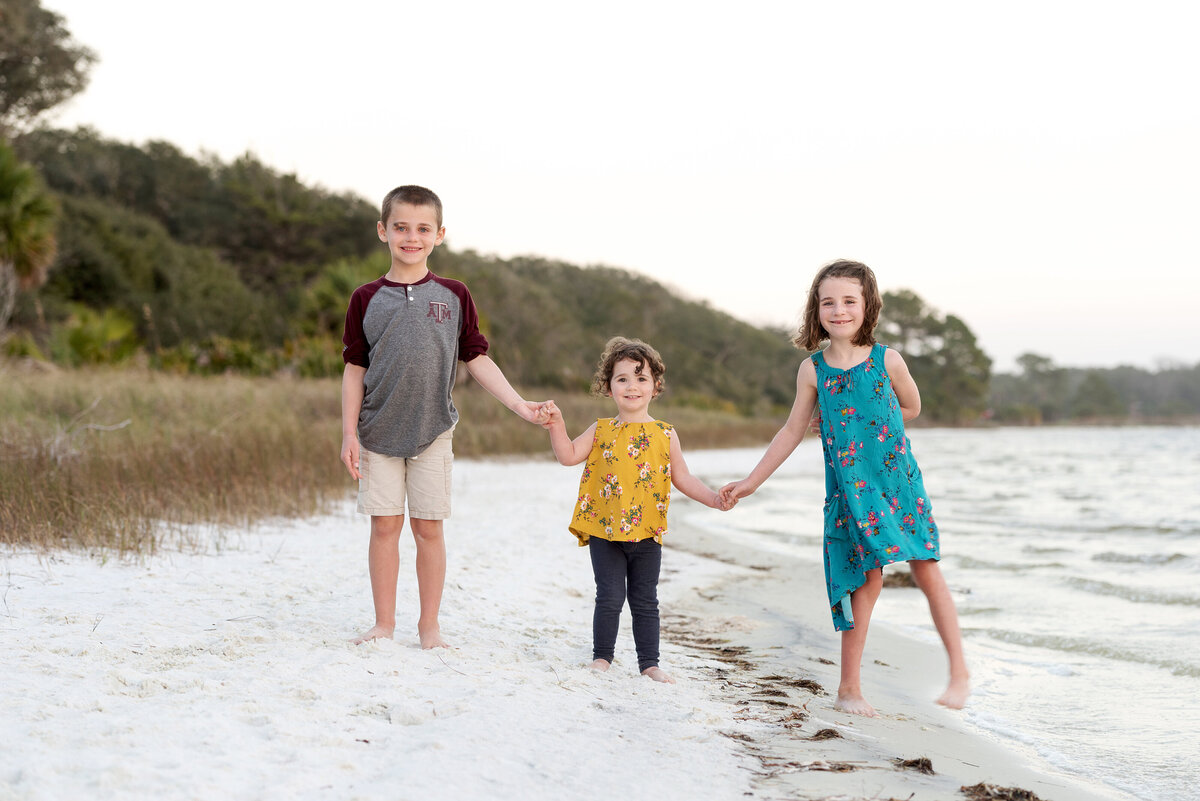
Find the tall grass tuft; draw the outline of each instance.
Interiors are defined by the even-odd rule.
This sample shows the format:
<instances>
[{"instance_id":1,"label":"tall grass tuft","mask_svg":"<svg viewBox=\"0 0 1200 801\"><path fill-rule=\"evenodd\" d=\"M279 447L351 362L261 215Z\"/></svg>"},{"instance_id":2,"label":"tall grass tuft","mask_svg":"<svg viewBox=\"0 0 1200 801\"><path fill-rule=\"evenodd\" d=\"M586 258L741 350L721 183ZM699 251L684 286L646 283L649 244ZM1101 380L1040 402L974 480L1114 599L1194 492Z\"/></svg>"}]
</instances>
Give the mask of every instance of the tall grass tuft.
<instances>
[{"instance_id":1,"label":"tall grass tuft","mask_svg":"<svg viewBox=\"0 0 1200 801\"><path fill-rule=\"evenodd\" d=\"M340 380L227 375L201 378L133 368L92 368L42 372L0 364L0 543L48 548L65 547L111 550L124 554L153 552L167 536L198 525L245 526L273 516L309 516L352 494L355 486L340 463ZM454 440L455 453L464 458L516 453L550 457L547 432L516 417L478 386L468 382L454 391L461 418ZM780 420L749 419L726 413L671 406L659 401L653 413L676 424L688 450L766 443ZM573 437L595 420L614 413L610 399L556 394ZM527 390L526 397L541 401L546 395Z\"/></svg>"},{"instance_id":2,"label":"tall grass tuft","mask_svg":"<svg viewBox=\"0 0 1200 801\"><path fill-rule=\"evenodd\" d=\"M162 534L199 523L242 525L270 516L312 515L334 498L344 497L352 485L336 458L340 443L339 391L336 380L262 379L230 376L199 378L131 369L92 369L43 373L5 371L0 378L0 542L45 547L69 546L143 552L157 548Z\"/></svg>"}]
</instances>

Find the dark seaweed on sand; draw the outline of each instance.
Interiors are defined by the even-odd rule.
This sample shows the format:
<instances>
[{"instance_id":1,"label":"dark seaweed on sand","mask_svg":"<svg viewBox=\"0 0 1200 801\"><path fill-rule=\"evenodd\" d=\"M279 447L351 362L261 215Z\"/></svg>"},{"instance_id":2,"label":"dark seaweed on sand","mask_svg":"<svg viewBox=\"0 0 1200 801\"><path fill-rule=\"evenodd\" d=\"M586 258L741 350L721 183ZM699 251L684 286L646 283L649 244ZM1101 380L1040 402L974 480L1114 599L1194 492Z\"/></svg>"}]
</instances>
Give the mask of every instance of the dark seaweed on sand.
<instances>
[{"instance_id":1,"label":"dark seaweed on sand","mask_svg":"<svg viewBox=\"0 0 1200 801\"><path fill-rule=\"evenodd\" d=\"M843 736L836 729L828 728L817 730L811 737L807 738L814 741L819 741L831 739L842 738Z\"/></svg>"},{"instance_id":2,"label":"dark seaweed on sand","mask_svg":"<svg viewBox=\"0 0 1200 801\"><path fill-rule=\"evenodd\" d=\"M961 786L959 791L971 801L1044 801L1031 791L1020 788L1007 788L981 783L971 786Z\"/></svg>"},{"instance_id":3,"label":"dark seaweed on sand","mask_svg":"<svg viewBox=\"0 0 1200 801\"><path fill-rule=\"evenodd\" d=\"M907 760L897 758L892 760L898 769L911 770L926 774L933 775L935 772L932 766L931 760L925 757L916 758Z\"/></svg>"},{"instance_id":4,"label":"dark seaweed on sand","mask_svg":"<svg viewBox=\"0 0 1200 801\"><path fill-rule=\"evenodd\" d=\"M888 588L902 587L903 588L915 588L916 586L911 574L908 570L895 570L893 571L885 571L883 577L883 587Z\"/></svg>"},{"instance_id":5,"label":"dark seaweed on sand","mask_svg":"<svg viewBox=\"0 0 1200 801\"><path fill-rule=\"evenodd\" d=\"M768 676L762 678L762 681L775 683L794 688L804 689L815 695L825 695L826 693L822 685L813 680L805 678L793 678L776 674Z\"/></svg>"}]
</instances>

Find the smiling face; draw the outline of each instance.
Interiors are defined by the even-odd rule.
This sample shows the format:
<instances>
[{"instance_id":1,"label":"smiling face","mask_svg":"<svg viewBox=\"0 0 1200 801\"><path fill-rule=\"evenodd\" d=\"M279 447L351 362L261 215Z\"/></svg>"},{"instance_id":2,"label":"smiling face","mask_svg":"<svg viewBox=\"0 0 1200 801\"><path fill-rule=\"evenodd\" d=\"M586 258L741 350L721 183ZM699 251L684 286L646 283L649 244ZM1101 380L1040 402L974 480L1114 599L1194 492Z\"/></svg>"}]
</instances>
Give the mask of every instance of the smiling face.
<instances>
[{"instance_id":1,"label":"smiling face","mask_svg":"<svg viewBox=\"0 0 1200 801\"><path fill-rule=\"evenodd\" d=\"M863 325L865 310L862 285L857 279L842 277L829 277L822 281L818 288L818 311L820 323L832 341L842 340L848 342L852 342Z\"/></svg>"},{"instance_id":2,"label":"smiling face","mask_svg":"<svg viewBox=\"0 0 1200 801\"><path fill-rule=\"evenodd\" d=\"M427 261L434 248L443 241L446 229L439 227L437 210L433 206L396 203L391 208L388 219L377 224L379 238L388 245L393 268L427 268Z\"/></svg>"},{"instance_id":3,"label":"smiling face","mask_svg":"<svg viewBox=\"0 0 1200 801\"><path fill-rule=\"evenodd\" d=\"M657 394L657 388L649 363L620 358L614 365L608 389L618 408L621 420L628 422L644 422L649 419L648 410L650 402Z\"/></svg>"}]
</instances>

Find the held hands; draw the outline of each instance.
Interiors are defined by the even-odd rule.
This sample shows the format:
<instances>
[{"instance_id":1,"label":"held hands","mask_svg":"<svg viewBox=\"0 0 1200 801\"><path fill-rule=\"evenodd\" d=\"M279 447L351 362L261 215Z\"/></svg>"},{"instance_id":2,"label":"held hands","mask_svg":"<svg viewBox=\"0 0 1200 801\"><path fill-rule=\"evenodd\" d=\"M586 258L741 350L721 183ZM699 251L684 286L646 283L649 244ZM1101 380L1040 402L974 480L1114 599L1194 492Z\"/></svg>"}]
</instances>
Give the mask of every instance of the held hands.
<instances>
[{"instance_id":1,"label":"held hands","mask_svg":"<svg viewBox=\"0 0 1200 801\"><path fill-rule=\"evenodd\" d=\"M753 493L754 489L749 486L745 479L729 483L719 490L718 495L721 504L718 508L725 510L731 509L741 497L747 496Z\"/></svg>"},{"instance_id":2,"label":"held hands","mask_svg":"<svg viewBox=\"0 0 1200 801\"><path fill-rule=\"evenodd\" d=\"M712 507L722 511L730 511L736 504L738 499L735 497L724 496L720 491L714 493L714 499Z\"/></svg>"},{"instance_id":3,"label":"held hands","mask_svg":"<svg viewBox=\"0 0 1200 801\"><path fill-rule=\"evenodd\" d=\"M540 411L541 415L540 419L536 421L544 428L548 430L555 426L563 423L563 417L560 409L558 408L553 400L548 400L541 404Z\"/></svg>"}]
</instances>

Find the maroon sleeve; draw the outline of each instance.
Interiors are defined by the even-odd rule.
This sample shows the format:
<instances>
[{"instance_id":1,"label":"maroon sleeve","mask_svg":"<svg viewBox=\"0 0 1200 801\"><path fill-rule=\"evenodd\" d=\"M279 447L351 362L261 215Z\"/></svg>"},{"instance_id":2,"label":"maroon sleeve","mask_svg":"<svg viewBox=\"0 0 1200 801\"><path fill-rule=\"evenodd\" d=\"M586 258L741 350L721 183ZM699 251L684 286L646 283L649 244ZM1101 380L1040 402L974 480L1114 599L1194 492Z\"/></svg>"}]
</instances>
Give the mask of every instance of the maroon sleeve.
<instances>
[{"instance_id":1,"label":"maroon sleeve","mask_svg":"<svg viewBox=\"0 0 1200 801\"><path fill-rule=\"evenodd\" d=\"M343 338L343 361L347 364L354 364L365 368L369 366L369 345L364 334L363 321L367 306L374 292L378 290L379 282L377 281L357 288L350 299L346 316Z\"/></svg>"},{"instance_id":2,"label":"maroon sleeve","mask_svg":"<svg viewBox=\"0 0 1200 801\"><path fill-rule=\"evenodd\" d=\"M468 289L462 282L450 279L442 279L439 276L438 280L458 297L462 311L459 338L459 361L468 362L479 356L487 354L489 347L489 343L479 329L478 312Z\"/></svg>"}]
</instances>

